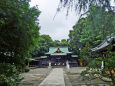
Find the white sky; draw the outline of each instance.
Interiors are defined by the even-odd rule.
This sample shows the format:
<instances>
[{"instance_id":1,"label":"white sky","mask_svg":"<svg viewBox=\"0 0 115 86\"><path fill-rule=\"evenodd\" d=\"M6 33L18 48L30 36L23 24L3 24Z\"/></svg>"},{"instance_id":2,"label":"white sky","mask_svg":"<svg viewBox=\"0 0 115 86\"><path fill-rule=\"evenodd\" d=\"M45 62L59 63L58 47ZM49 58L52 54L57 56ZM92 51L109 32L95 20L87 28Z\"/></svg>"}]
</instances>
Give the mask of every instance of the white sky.
<instances>
[{"instance_id":1,"label":"white sky","mask_svg":"<svg viewBox=\"0 0 115 86\"><path fill-rule=\"evenodd\" d=\"M53 19L56 13L57 7L58 9L59 1L61 0L31 0L31 1L30 5L33 6L38 5L38 7L41 12L39 19L39 22L41 27L40 34L46 34L51 36L53 40L57 40L66 39L68 38L69 30L71 30L73 26L78 20L78 15L76 15L74 11L69 13L68 17L67 15L66 17L66 10L64 10L58 13L55 18L53 21ZM114 6L115 6L115 3L112 2L115 0L111 0L111 5Z\"/></svg>"},{"instance_id":2,"label":"white sky","mask_svg":"<svg viewBox=\"0 0 115 86\"><path fill-rule=\"evenodd\" d=\"M39 19L39 22L41 27L40 34L47 34L51 36L53 40L57 40L66 39L68 38L69 30L71 30L73 26L77 22L78 18L78 15L77 17L74 11L69 13L69 16L66 16L66 10L64 10L58 13L55 18L53 21L53 19L56 13L56 8L57 10L58 6L60 0L31 0L31 1L30 5L33 6L38 5L38 7L41 12Z\"/></svg>"}]
</instances>

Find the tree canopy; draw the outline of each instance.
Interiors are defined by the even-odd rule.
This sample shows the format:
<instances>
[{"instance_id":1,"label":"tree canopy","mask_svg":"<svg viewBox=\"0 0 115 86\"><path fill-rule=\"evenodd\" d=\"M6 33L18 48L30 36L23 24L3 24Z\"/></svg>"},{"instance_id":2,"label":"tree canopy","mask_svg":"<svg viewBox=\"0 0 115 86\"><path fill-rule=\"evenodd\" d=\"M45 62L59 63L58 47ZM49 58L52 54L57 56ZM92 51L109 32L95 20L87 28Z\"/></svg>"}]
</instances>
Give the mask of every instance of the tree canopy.
<instances>
[{"instance_id":1,"label":"tree canopy","mask_svg":"<svg viewBox=\"0 0 115 86\"><path fill-rule=\"evenodd\" d=\"M86 42L90 42L88 43L92 46L90 47L94 47L98 45L108 36L115 34L114 31L115 33L115 24L114 20L115 22L115 17L114 12L110 11L105 11L105 9L101 7L96 6L92 6L91 8L90 6L89 13L87 16L88 17L82 18L73 26L73 30L72 31L71 30L69 34L70 46L73 50L75 52L79 54L79 52L80 54L79 49L84 47L86 43ZM97 12L101 11L100 12L100 13Z\"/></svg>"},{"instance_id":2,"label":"tree canopy","mask_svg":"<svg viewBox=\"0 0 115 86\"><path fill-rule=\"evenodd\" d=\"M0 78L3 82L4 83L0 82L0 85L3 86L18 86L16 79L17 78L18 80L18 72L22 70L22 69L25 64L25 59L27 59L37 43L38 42L39 32L39 26L38 19L40 12L36 7L34 7L30 8L29 3L30 0L1 0L0 3L0 68L1 70L5 70L8 75L3 72L5 71L1 71L0 74ZM6 69L9 68L10 68L10 71ZM10 78L5 78L8 77ZM16 71L17 69L17 73Z\"/></svg>"},{"instance_id":3,"label":"tree canopy","mask_svg":"<svg viewBox=\"0 0 115 86\"><path fill-rule=\"evenodd\" d=\"M36 57L43 56L47 51L48 53L49 47L53 46L53 42L52 38L48 35L47 35L43 34L45 35L40 35L38 43L34 50L33 49L32 56L34 57Z\"/></svg>"}]
</instances>

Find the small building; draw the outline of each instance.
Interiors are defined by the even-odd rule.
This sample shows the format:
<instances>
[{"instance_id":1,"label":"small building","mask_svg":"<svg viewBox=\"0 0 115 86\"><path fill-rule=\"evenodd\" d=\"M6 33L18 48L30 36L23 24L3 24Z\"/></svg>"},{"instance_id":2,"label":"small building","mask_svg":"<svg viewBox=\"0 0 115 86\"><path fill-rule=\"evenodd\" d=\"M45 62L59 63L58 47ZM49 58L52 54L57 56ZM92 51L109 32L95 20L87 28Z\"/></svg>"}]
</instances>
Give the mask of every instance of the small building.
<instances>
[{"instance_id":1,"label":"small building","mask_svg":"<svg viewBox=\"0 0 115 86\"><path fill-rule=\"evenodd\" d=\"M96 47L92 49L92 52L97 54L103 58L107 57L108 55L107 51L108 51L109 48L109 51L114 52L115 52L115 36L111 36L113 37L109 37ZM106 62L102 61L101 68L103 69L105 65L105 63Z\"/></svg>"},{"instance_id":2,"label":"small building","mask_svg":"<svg viewBox=\"0 0 115 86\"><path fill-rule=\"evenodd\" d=\"M112 52L115 52L115 36L110 36L112 37L109 37L101 43L101 44L94 48L92 50L93 53L96 53L103 58L103 59L108 57L109 55L109 53L107 53L108 50ZM101 69L104 69L106 65L106 61L107 60L101 62ZM108 71L105 72L108 74L110 74L110 71L109 69ZM111 72L115 74L115 71L113 70L111 70Z\"/></svg>"},{"instance_id":3,"label":"small building","mask_svg":"<svg viewBox=\"0 0 115 86\"><path fill-rule=\"evenodd\" d=\"M65 66L67 61L69 62L70 66L78 66L78 56L76 55L72 55L72 52L69 52L68 47L50 47L49 50L50 51L44 54L47 56L43 56L36 58L35 57L35 61L38 61L39 62L39 66L48 66L48 63L51 62L51 65L54 66ZM34 60L33 63L31 64L34 64Z\"/></svg>"},{"instance_id":4,"label":"small building","mask_svg":"<svg viewBox=\"0 0 115 86\"><path fill-rule=\"evenodd\" d=\"M47 56L39 56L41 57L37 57L32 60L29 65L32 67L36 66L43 67L48 66Z\"/></svg>"}]
</instances>

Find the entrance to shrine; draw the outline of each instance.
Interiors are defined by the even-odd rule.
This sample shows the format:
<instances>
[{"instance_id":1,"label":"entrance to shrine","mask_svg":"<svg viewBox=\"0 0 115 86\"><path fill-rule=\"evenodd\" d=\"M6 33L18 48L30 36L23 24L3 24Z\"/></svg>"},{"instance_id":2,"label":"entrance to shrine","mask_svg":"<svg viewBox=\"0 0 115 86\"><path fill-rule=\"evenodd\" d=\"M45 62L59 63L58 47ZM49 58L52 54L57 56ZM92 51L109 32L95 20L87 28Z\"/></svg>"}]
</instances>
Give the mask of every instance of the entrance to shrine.
<instances>
[{"instance_id":1,"label":"entrance to shrine","mask_svg":"<svg viewBox=\"0 0 115 86\"><path fill-rule=\"evenodd\" d=\"M66 58L65 56L60 56L56 57L58 56L55 56L51 57L51 60L52 66L65 66L66 64L67 59Z\"/></svg>"}]
</instances>

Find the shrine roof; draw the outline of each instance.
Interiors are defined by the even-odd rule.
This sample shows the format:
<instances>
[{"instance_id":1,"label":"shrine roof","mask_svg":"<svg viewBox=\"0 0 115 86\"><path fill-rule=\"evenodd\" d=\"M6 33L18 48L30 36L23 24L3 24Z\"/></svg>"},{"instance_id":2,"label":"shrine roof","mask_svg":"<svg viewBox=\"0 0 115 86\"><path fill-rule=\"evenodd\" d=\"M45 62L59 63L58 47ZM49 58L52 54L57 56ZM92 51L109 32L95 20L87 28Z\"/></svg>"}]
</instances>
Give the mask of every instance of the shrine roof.
<instances>
[{"instance_id":1,"label":"shrine roof","mask_svg":"<svg viewBox=\"0 0 115 86\"><path fill-rule=\"evenodd\" d=\"M49 52L45 54L58 55L66 55L72 52L69 52L68 47L50 47L49 50ZM57 53L58 49L60 52L61 53Z\"/></svg>"}]
</instances>

